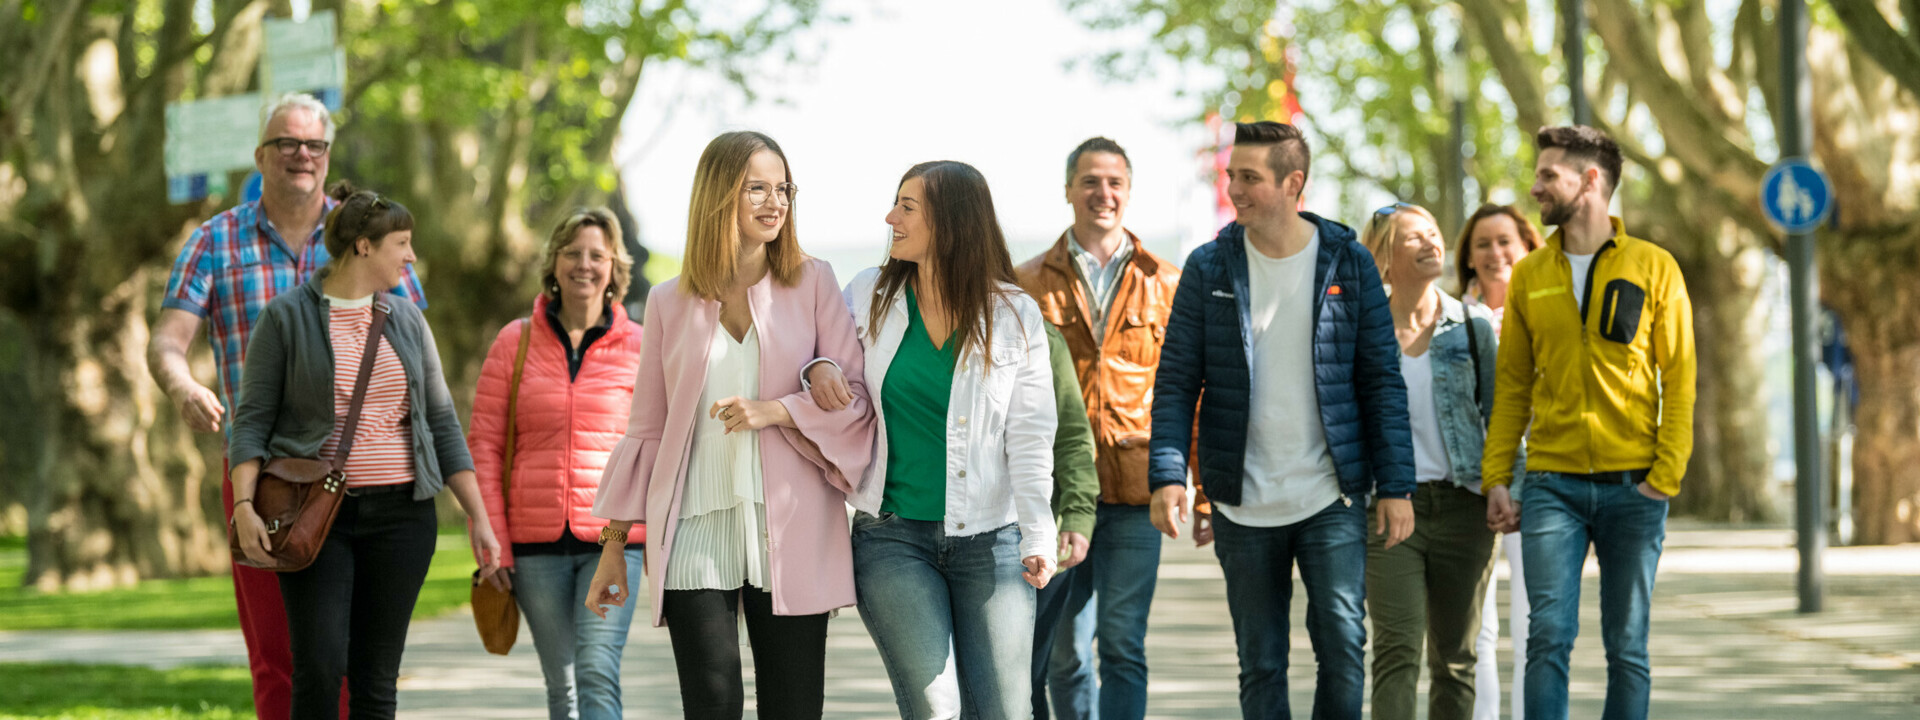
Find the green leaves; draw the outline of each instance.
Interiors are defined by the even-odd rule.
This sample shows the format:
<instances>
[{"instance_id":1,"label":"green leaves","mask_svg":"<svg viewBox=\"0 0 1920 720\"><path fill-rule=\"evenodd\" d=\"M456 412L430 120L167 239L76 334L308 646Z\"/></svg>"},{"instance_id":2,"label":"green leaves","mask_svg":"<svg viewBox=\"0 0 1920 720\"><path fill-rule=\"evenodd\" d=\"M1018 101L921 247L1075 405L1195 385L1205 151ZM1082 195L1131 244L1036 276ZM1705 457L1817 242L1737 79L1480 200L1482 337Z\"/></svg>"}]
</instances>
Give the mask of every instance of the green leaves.
<instances>
[{"instance_id":1,"label":"green leaves","mask_svg":"<svg viewBox=\"0 0 1920 720\"><path fill-rule=\"evenodd\" d=\"M1068 12L1092 28L1120 33L1143 33L1149 40L1142 48L1106 52L1089 60L1107 78L1126 82L1158 63L1172 63L1211 80L1193 93L1195 118L1223 109L1235 120L1289 120L1284 98L1293 90L1330 163L1320 166L1345 179L1375 185L1401 199L1424 204L1438 202L1445 169L1456 155L1444 147L1450 129L1452 94L1444 83L1463 21L1458 8L1425 0L1312 0L1302 3L1184 0L1063 0ZM1513 124L1514 111L1485 52L1475 47L1464 57L1466 85L1459 90L1465 100L1473 152L1467 163L1480 195L1522 196L1530 158L1528 136Z\"/></svg>"}]
</instances>

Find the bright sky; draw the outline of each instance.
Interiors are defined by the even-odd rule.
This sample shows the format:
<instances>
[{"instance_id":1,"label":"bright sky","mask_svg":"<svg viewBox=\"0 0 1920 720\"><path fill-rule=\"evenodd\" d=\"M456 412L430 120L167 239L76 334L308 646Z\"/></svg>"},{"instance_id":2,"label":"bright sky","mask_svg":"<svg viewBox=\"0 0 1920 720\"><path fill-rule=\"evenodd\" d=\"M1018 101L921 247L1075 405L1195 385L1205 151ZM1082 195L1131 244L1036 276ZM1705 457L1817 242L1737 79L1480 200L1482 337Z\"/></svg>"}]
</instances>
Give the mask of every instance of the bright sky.
<instances>
[{"instance_id":1,"label":"bright sky","mask_svg":"<svg viewBox=\"0 0 1920 720\"><path fill-rule=\"evenodd\" d=\"M1109 84L1084 67L1069 71L1066 62L1091 56L1120 38L1090 31L1064 14L1057 0L985 0L965 3L902 3L856 14L849 24L824 28L825 48L812 67L787 71L784 83L755 89L763 100L746 106L708 74L661 66L649 72L626 118L620 158L642 241L651 249L682 255L688 200L697 157L714 134L750 128L772 135L787 153L800 192L795 214L803 248L834 263L842 279L882 259L888 234L883 220L900 177L914 162L941 159L967 161L985 174L1016 262L1025 261L1059 236L1073 218L1064 198L1065 156L1085 138L1106 134L1126 147L1134 165L1134 190L1125 223L1157 252L1176 253L1183 240L1210 239L1213 231L1211 190L1196 152L1207 142L1204 125L1179 122L1195 114L1197 99L1175 98L1172 72L1134 84Z\"/></svg>"}]
</instances>

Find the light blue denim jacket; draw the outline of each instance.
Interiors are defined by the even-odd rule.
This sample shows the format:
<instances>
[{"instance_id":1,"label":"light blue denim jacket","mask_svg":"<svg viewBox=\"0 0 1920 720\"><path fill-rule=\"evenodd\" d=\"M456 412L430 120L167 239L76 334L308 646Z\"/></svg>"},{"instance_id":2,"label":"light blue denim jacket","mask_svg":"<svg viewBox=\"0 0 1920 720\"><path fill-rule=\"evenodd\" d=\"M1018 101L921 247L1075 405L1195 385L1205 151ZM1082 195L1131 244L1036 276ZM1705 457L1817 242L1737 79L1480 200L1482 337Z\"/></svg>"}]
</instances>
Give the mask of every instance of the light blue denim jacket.
<instances>
[{"instance_id":1,"label":"light blue denim jacket","mask_svg":"<svg viewBox=\"0 0 1920 720\"><path fill-rule=\"evenodd\" d=\"M1442 308L1441 318L1430 343L1435 407L1450 467L1450 482L1479 494L1481 482L1481 464L1487 427L1491 416L1495 375L1495 360L1498 337L1488 312L1480 306L1469 307L1445 293L1440 293ZM1518 488L1524 479L1525 447L1517 455L1513 495L1518 498ZM1467 323L1473 322L1474 347L1470 349ZM1477 376L1472 352L1479 355ZM1479 389L1476 402L1476 384Z\"/></svg>"}]
</instances>

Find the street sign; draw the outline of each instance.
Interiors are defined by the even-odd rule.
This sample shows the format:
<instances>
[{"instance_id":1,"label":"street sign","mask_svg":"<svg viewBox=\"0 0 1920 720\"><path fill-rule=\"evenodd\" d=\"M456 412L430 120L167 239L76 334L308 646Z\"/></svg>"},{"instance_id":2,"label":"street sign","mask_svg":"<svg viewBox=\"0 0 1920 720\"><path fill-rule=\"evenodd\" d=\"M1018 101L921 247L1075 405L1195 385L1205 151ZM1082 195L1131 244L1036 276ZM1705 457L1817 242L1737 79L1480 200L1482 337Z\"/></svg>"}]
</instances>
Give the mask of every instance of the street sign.
<instances>
[{"instance_id":1,"label":"street sign","mask_svg":"<svg viewBox=\"0 0 1920 720\"><path fill-rule=\"evenodd\" d=\"M270 19L265 22L263 53L259 66L259 81L264 97L275 97L288 93L307 93L317 96L332 111L338 111L346 76L346 53L336 46L336 16L332 10L322 10L301 21Z\"/></svg>"},{"instance_id":2,"label":"street sign","mask_svg":"<svg viewBox=\"0 0 1920 720\"><path fill-rule=\"evenodd\" d=\"M299 55L314 54L332 51L335 44L335 13L330 9L312 13L304 22L287 19L268 19L264 21L264 52L269 55Z\"/></svg>"},{"instance_id":3,"label":"street sign","mask_svg":"<svg viewBox=\"0 0 1920 720\"><path fill-rule=\"evenodd\" d=\"M1834 205L1833 188L1827 176L1802 157L1790 157L1775 163L1763 178L1761 191L1764 214L1775 227L1790 235L1808 233L1818 228L1830 215Z\"/></svg>"},{"instance_id":4,"label":"street sign","mask_svg":"<svg viewBox=\"0 0 1920 720\"><path fill-rule=\"evenodd\" d=\"M164 168L168 176L220 173L253 167L253 139L259 132L261 97L258 93L202 100L168 103L165 114Z\"/></svg>"},{"instance_id":5,"label":"street sign","mask_svg":"<svg viewBox=\"0 0 1920 720\"><path fill-rule=\"evenodd\" d=\"M268 53L260 66L261 86L269 98L292 92L317 93L326 89L344 86L346 59L344 50L328 48L318 52L305 52L297 54Z\"/></svg>"}]
</instances>

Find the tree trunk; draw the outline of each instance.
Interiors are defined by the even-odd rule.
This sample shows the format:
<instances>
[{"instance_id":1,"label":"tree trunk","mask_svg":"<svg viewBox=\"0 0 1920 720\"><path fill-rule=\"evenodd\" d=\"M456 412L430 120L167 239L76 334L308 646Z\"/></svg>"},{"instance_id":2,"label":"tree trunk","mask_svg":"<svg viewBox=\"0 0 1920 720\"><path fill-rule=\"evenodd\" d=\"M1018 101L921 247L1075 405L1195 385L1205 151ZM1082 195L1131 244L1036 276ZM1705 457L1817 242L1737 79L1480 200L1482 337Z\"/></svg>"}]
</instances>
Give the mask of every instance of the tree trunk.
<instances>
[{"instance_id":1,"label":"tree trunk","mask_svg":"<svg viewBox=\"0 0 1920 720\"><path fill-rule=\"evenodd\" d=\"M1648 177L1625 202L1629 210L1627 229L1670 250L1682 271L1693 312L1697 372L1693 448L1680 494L1674 498L1674 512L1713 521L1756 522L1774 519L1777 513L1772 494L1772 456L1767 411L1770 392L1764 378L1765 361L1758 351L1770 317L1760 296L1767 269L1765 248L1747 230L1713 210L1695 186L1667 184L1647 167Z\"/></svg>"},{"instance_id":2,"label":"tree trunk","mask_svg":"<svg viewBox=\"0 0 1920 720\"><path fill-rule=\"evenodd\" d=\"M1892 544L1920 541L1920 281L1920 225L1910 225L1880 236L1820 237L1828 251L1821 255L1822 298L1836 310L1847 333L1860 390L1853 455L1857 536L1858 544Z\"/></svg>"},{"instance_id":3,"label":"tree trunk","mask_svg":"<svg viewBox=\"0 0 1920 720\"><path fill-rule=\"evenodd\" d=\"M1776 519L1767 409L1769 393L1766 387L1763 358L1753 349L1761 347L1769 313L1759 294L1765 274L1765 251L1750 243L1725 243L1737 247L1730 253L1721 251L1717 243L1698 243L1704 257L1680 262L1692 303L1698 373L1694 429L1694 447L1680 495L1674 499L1674 512L1716 521L1761 522Z\"/></svg>"},{"instance_id":4,"label":"tree trunk","mask_svg":"<svg viewBox=\"0 0 1920 720\"><path fill-rule=\"evenodd\" d=\"M212 490L200 480L208 475L193 440L154 386L143 358L148 340L148 305L156 294L151 270L139 270L102 297L71 291L57 295L68 299L26 319L38 353L30 364L35 407L41 410L37 484L29 493L29 563L23 583L44 589L90 590L129 584L141 578L205 574L226 565L225 540L207 520L203 494Z\"/></svg>"}]
</instances>

